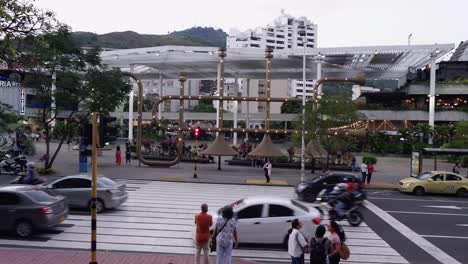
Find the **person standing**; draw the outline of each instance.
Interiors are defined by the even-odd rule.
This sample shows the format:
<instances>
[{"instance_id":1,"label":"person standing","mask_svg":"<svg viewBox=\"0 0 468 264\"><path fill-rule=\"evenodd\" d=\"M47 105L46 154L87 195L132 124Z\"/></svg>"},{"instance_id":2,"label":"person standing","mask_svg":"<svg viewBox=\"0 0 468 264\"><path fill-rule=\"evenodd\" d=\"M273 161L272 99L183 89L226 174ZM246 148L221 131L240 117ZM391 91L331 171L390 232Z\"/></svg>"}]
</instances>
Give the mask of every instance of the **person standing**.
<instances>
[{"instance_id":1,"label":"person standing","mask_svg":"<svg viewBox=\"0 0 468 264\"><path fill-rule=\"evenodd\" d=\"M231 264L232 253L233 245L237 248L238 240L236 227L237 221L233 218L234 214L232 206L225 206L222 211L222 217L218 218L215 229L213 233L213 238L211 239L216 239L216 246L217 264Z\"/></svg>"},{"instance_id":2,"label":"person standing","mask_svg":"<svg viewBox=\"0 0 468 264\"><path fill-rule=\"evenodd\" d=\"M460 167L459 162L456 162L452 169L452 172L458 174L460 173Z\"/></svg>"},{"instance_id":3,"label":"person standing","mask_svg":"<svg viewBox=\"0 0 468 264\"><path fill-rule=\"evenodd\" d=\"M328 256L329 262L329 264L337 264L339 263L341 258L340 256L340 252L342 243L346 240L344 232L341 227L342 226L338 225L335 221L330 221L330 225L329 223L328 228L329 234L330 232L329 238L331 245L331 251Z\"/></svg>"},{"instance_id":4,"label":"person standing","mask_svg":"<svg viewBox=\"0 0 468 264\"><path fill-rule=\"evenodd\" d=\"M127 144L125 152L126 164L131 164L131 151L129 146Z\"/></svg>"},{"instance_id":5,"label":"person standing","mask_svg":"<svg viewBox=\"0 0 468 264\"><path fill-rule=\"evenodd\" d=\"M265 174L266 182L268 183L270 182L270 178L272 169L272 165L269 159L268 159L264 166L263 167Z\"/></svg>"},{"instance_id":6,"label":"person standing","mask_svg":"<svg viewBox=\"0 0 468 264\"><path fill-rule=\"evenodd\" d=\"M122 158L121 153L120 146L117 146L115 157L116 157L116 164L120 166L122 162Z\"/></svg>"},{"instance_id":7,"label":"person standing","mask_svg":"<svg viewBox=\"0 0 468 264\"><path fill-rule=\"evenodd\" d=\"M351 164L352 172L353 173L355 172L356 168L356 160L355 156L352 156Z\"/></svg>"},{"instance_id":8,"label":"person standing","mask_svg":"<svg viewBox=\"0 0 468 264\"><path fill-rule=\"evenodd\" d=\"M374 171L374 166L372 161L368 161L367 170L368 170L367 177L367 184L370 184L371 178Z\"/></svg>"},{"instance_id":9,"label":"person standing","mask_svg":"<svg viewBox=\"0 0 468 264\"><path fill-rule=\"evenodd\" d=\"M330 254L331 244L330 240L325 237L324 236L326 232L326 230L325 226L321 225L319 225L316 230L315 234L315 238L311 238L310 243L310 263L313 264L326 264L327 262L328 255Z\"/></svg>"},{"instance_id":10,"label":"person standing","mask_svg":"<svg viewBox=\"0 0 468 264\"><path fill-rule=\"evenodd\" d=\"M204 258L204 264L209 264L209 245L210 233L209 229L212 224L212 216L206 212L208 212L208 204L201 204L201 212L195 216L196 231L195 246L196 247L195 262L196 264L200 264L201 251L203 250Z\"/></svg>"},{"instance_id":11,"label":"person standing","mask_svg":"<svg viewBox=\"0 0 468 264\"><path fill-rule=\"evenodd\" d=\"M308 244L306 240L300 231L302 227L302 223L298 219L294 219L291 223L292 228L289 230L288 247L288 253L291 257L291 264L304 264L304 248L309 245Z\"/></svg>"},{"instance_id":12,"label":"person standing","mask_svg":"<svg viewBox=\"0 0 468 264\"><path fill-rule=\"evenodd\" d=\"M71 145L72 141L70 137L69 137L67 141L68 151L71 151Z\"/></svg>"},{"instance_id":13,"label":"person standing","mask_svg":"<svg viewBox=\"0 0 468 264\"><path fill-rule=\"evenodd\" d=\"M362 181L363 184L365 184L368 171L368 170L367 166L366 161L363 160L362 164L361 165Z\"/></svg>"}]
</instances>

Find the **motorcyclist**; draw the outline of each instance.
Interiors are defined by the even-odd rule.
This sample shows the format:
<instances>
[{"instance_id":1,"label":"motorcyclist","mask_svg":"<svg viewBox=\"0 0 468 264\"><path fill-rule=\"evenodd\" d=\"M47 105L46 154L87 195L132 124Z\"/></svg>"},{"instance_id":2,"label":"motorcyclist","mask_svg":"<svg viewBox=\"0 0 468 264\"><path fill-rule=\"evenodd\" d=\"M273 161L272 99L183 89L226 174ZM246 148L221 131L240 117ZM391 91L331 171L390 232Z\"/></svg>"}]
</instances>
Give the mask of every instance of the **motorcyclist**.
<instances>
[{"instance_id":1,"label":"motorcyclist","mask_svg":"<svg viewBox=\"0 0 468 264\"><path fill-rule=\"evenodd\" d=\"M32 184L35 178L36 170L35 163L33 162L29 162L26 164L27 168L26 176L21 177L19 181L20 181L21 184Z\"/></svg>"},{"instance_id":2,"label":"motorcyclist","mask_svg":"<svg viewBox=\"0 0 468 264\"><path fill-rule=\"evenodd\" d=\"M349 185L345 183L338 183L333 189L332 194L333 194L337 195L332 199L330 200L330 204L334 204L334 208L336 212L338 217L343 217L346 212L346 210L352 206L353 202L353 196L352 192L353 190L352 186Z\"/></svg>"}]
</instances>

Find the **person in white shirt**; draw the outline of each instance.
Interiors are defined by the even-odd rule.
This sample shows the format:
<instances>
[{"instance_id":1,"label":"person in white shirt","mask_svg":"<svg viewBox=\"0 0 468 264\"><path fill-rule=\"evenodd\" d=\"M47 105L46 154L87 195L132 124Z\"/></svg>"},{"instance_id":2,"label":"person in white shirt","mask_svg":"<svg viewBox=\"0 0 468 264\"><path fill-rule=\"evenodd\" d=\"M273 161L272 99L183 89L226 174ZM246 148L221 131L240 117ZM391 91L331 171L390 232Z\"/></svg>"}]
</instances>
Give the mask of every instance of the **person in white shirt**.
<instances>
[{"instance_id":1,"label":"person in white shirt","mask_svg":"<svg viewBox=\"0 0 468 264\"><path fill-rule=\"evenodd\" d=\"M366 181L366 180L368 173L368 168L366 163L368 162L364 161L363 161L361 165L362 181L363 185Z\"/></svg>"},{"instance_id":2,"label":"person in white shirt","mask_svg":"<svg viewBox=\"0 0 468 264\"><path fill-rule=\"evenodd\" d=\"M288 252L291 257L291 264L304 264L304 248L309 245L308 244L306 240L302 234L299 230L302 228L302 224L298 219L294 219L292 222L292 227L289 231L288 250Z\"/></svg>"},{"instance_id":3,"label":"person in white shirt","mask_svg":"<svg viewBox=\"0 0 468 264\"><path fill-rule=\"evenodd\" d=\"M263 167L265 175L266 181L268 183L270 182L270 178L272 169L272 165L270 160L267 160L267 161Z\"/></svg>"}]
</instances>

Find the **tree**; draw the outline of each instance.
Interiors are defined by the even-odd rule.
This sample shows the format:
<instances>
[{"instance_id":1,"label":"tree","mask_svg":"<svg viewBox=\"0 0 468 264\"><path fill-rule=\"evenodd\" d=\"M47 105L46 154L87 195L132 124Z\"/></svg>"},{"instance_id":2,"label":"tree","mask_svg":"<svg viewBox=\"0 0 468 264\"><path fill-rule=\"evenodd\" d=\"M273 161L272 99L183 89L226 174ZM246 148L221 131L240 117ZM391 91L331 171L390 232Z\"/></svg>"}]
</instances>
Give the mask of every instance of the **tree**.
<instances>
[{"instance_id":1,"label":"tree","mask_svg":"<svg viewBox=\"0 0 468 264\"><path fill-rule=\"evenodd\" d=\"M48 32L54 29L58 24L54 16L53 12L36 8L33 4L34 0L30 1L6 0L2 0L0 3L0 60L7 64L7 68L13 68L17 61L21 58L22 53L18 52L21 48L22 41L27 38Z\"/></svg>"},{"instance_id":2,"label":"tree","mask_svg":"<svg viewBox=\"0 0 468 264\"><path fill-rule=\"evenodd\" d=\"M282 114L295 113L301 113L302 105L300 102L295 102L287 101L282 104L280 110Z\"/></svg>"},{"instance_id":3,"label":"tree","mask_svg":"<svg viewBox=\"0 0 468 264\"><path fill-rule=\"evenodd\" d=\"M198 104L192 108L192 112L199 112L214 113L216 112L216 108L213 107L213 105L207 104Z\"/></svg>"},{"instance_id":4,"label":"tree","mask_svg":"<svg viewBox=\"0 0 468 264\"><path fill-rule=\"evenodd\" d=\"M18 122L19 118L17 114L13 111L11 106L0 102L0 132L4 132L8 129L8 125L13 124Z\"/></svg>"},{"instance_id":5,"label":"tree","mask_svg":"<svg viewBox=\"0 0 468 264\"><path fill-rule=\"evenodd\" d=\"M68 27L62 26L56 31L31 38L26 42L28 68L31 74L27 75L23 85L35 89L36 100L40 102L41 107L38 112L39 116L38 120L44 130L46 138L45 169L51 168L56 157L63 143L72 130L79 124L87 121L91 112L97 112L103 114L107 114L124 101L131 87L127 82L123 80L121 72L115 69L107 69L100 64L99 49L97 48L85 52L74 43ZM59 113L65 116L65 128L61 130L59 146L51 158L50 154L51 124L57 117ZM56 90L52 89L53 85L52 76L56 76ZM52 107L56 101L56 110Z\"/></svg>"}]
</instances>

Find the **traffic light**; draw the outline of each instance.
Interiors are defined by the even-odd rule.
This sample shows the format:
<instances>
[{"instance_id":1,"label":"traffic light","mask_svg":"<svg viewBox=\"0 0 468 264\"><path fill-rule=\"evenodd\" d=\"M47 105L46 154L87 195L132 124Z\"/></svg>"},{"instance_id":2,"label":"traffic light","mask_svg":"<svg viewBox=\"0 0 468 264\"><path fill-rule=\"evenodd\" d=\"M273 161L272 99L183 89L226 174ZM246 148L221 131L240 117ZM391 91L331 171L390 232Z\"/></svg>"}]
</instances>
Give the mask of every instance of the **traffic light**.
<instances>
[{"instance_id":1,"label":"traffic light","mask_svg":"<svg viewBox=\"0 0 468 264\"><path fill-rule=\"evenodd\" d=\"M99 121L99 129L98 134L99 138L99 142L98 146L101 147L107 146L109 145L111 141L115 139L115 136L114 136L116 132L114 127L110 126L109 127L109 123L116 121L116 117L112 117L101 115L100 114Z\"/></svg>"},{"instance_id":2,"label":"traffic light","mask_svg":"<svg viewBox=\"0 0 468 264\"><path fill-rule=\"evenodd\" d=\"M195 130L195 137L198 137L199 135L200 130L198 126L197 128L195 128L194 132Z\"/></svg>"}]
</instances>

